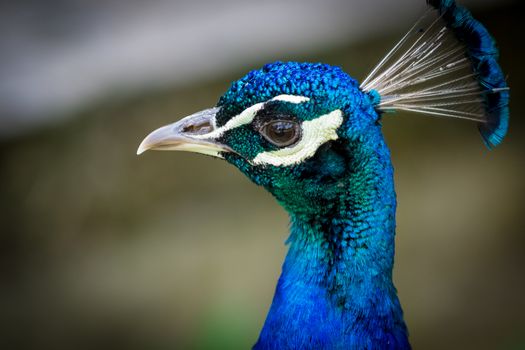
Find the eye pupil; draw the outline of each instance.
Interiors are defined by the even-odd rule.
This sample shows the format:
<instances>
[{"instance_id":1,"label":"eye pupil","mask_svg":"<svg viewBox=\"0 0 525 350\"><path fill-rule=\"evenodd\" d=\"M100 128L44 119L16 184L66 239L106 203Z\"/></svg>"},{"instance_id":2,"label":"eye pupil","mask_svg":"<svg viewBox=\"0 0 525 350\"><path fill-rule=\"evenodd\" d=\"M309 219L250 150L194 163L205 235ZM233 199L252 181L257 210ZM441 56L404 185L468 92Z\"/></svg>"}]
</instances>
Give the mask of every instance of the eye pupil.
<instances>
[{"instance_id":1,"label":"eye pupil","mask_svg":"<svg viewBox=\"0 0 525 350\"><path fill-rule=\"evenodd\" d=\"M293 137L294 131L293 125L291 123L279 122L271 125L270 128L271 133L274 139L282 141L288 140L289 139Z\"/></svg>"},{"instance_id":2,"label":"eye pupil","mask_svg":"<svg viewBox=\"0 0 525 350\"><path fill-rule=\"evenodd\" d=\"M261 131L263 136L269 141L275 145L281 147L289 146L297 141L299 137L299 127L297 123L292 121L273 121L268 123L264 125Z\"/></svg>"}]
</instances>

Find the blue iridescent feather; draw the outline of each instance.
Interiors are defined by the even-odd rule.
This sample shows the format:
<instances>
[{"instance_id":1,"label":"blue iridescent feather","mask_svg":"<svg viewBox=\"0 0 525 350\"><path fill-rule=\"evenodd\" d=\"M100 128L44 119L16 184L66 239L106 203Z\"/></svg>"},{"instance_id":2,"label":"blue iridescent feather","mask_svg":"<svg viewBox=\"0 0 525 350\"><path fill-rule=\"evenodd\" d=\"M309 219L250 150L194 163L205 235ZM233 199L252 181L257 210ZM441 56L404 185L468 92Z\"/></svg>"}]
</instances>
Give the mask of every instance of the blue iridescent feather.
<instances>
[{"instance_id":1,"label":"blue iridescent feather","mask_svg":"<svg viewBox=\"0 0 525 350\"><path fill-rule=\"evenodd\" d=\"M256 183L267 188L291 215L291 233L288 243L290 247L268 316L255 349L409 349L408 336L401 308L392 279L394 247L396 199L389 151L383 138L379 116L369 95L358 88L357 82L337 67L321 64L278 62L252 72L235 83L219 102L223 112L218 117L218 124L223 125L233 116L250 106L282 93L305 96L316 102L280 107L286 109L292 108L295 115L304 120L309 120L335 109L342 109L347 119L338 131L339 140L322 149L315 157L291 169L273 166L254 167L240 154L252 156L264 150L256 133L251 132L251 125L224 135L224 141L238 153L226 154L225 158L237 167Z\"/></svg>"}]
</instances>

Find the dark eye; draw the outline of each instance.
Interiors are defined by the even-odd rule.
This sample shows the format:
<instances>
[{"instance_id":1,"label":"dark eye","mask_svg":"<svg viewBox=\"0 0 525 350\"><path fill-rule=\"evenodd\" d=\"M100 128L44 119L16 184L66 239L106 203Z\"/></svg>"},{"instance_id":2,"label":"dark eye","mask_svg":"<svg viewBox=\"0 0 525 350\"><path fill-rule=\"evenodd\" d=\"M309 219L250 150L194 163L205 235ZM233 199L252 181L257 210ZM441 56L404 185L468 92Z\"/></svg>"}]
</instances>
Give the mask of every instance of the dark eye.
<instances>
[{"instance_id":1,"label":"dark eye","mask_svg":"<svg viewBox=\"0 0 525 350\"><path fill-rule=\"evenodd\" d=\"M299 124L294 121L284 120L275 120L267 123L262 126L259 131L268 141L277 146L282 147L289 146L297 142L300 137L300 128Z\"/></svg>"}]
</instances>

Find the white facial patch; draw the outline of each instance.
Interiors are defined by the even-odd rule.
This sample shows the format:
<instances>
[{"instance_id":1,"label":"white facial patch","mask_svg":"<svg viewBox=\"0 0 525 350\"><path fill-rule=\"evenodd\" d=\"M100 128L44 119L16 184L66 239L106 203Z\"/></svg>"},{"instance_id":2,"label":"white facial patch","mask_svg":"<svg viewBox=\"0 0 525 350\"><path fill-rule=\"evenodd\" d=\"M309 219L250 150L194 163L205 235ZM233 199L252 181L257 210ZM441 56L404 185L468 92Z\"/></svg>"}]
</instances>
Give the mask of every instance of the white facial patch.
<instances>
[{"instance_id":1,"label":"white facial patch","mask_svg":"<svg viewBox=\"0 0 525 350\"><path fill-rule=\"evenodd\" d=\"M274 151L264 152L259 154L250 162L255 165L267 164L277 166L288 166L301 163L303 161L313 156L320 146L331 140L336 140L338 137L336 130L343 124L343 112L340 110L336 110L310 121L304 121L302 124L302 138L298 143L290 147L281 149Z\"/></svg>"},{"instance_id":2,"label":"white facial patch","mask_svg":"<svg viewBox=\"0 0 525 350\"><path fill-rule=\"evenodd\" d=\"M226 131L251 123L257 114L257 112L264 108L265 104L272 101L279 101L291 103L298 104L306 102L310 100L310 98L302 96L294 95L279 95L265 102L255 104L249 107L243 111L239 114L230 119L226 124L221 127L214 129L211 133L196 135L192 135L192 138L197 139L215 139L223 135Z\"/></svg>"}]
</instances>

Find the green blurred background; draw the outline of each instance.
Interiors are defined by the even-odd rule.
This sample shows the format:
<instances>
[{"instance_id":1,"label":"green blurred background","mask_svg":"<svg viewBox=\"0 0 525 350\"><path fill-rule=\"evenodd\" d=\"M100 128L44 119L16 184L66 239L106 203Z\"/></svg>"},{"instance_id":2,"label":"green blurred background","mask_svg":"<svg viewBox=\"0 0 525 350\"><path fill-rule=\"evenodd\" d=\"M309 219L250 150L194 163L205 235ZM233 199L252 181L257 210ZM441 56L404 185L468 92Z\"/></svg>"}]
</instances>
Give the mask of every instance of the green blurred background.
<instances>
[{"instance_id":1,"label":"green blurred background","mask_svg":"<svg viewBox=\"0 0 525 350\"><path fill-rule=\"evenodd\" d=\"M365 38L269 54L263 57L247 59L210 77L121 94L117 91L80 108L64 113L65 117L0 139L0 349L247 349L255 342L269 307L286 249L288 218L272 197L225 162L194 154L163 152L149 152L139 157L134 154L139 143L150 130L214 104L230 83L268 60L320 61L341 66L354 77L362 78L412 22ZM395 278L415 349L454 349L525 349L525 180L525 124L524 119L525 83L524 4L519 2L492 3L475 10L475 14L494 34L502 51L501 62L512 90L510 132L502 146L491 152L484 147L473 123L400 113L385 118L384 131L393 156L399 205Z\"/></svg>"}]
</instances>

